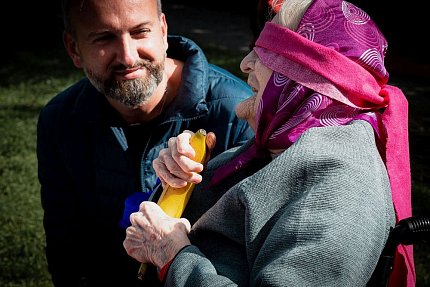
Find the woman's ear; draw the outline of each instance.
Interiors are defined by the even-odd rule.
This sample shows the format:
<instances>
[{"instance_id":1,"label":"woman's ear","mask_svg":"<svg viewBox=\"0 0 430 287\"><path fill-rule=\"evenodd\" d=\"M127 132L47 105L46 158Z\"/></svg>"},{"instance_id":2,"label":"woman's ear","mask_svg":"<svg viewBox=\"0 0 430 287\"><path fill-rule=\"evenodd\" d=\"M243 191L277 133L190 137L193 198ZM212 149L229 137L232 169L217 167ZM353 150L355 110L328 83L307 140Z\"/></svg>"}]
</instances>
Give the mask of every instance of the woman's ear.
<instances>
[{"instance_id":1,"label":"woman's ear","mask_svg":"<svg viewBox=\"0 0 430 287\"><path fill-rule=\"evenodd\" d=\"M82 68L81 60L80 57L77 45L77 43L74 37L68 32L64 32L63 35L63 42L68 54L72 60L74 65L78 68Z\"/></svg>"}]
</instances>

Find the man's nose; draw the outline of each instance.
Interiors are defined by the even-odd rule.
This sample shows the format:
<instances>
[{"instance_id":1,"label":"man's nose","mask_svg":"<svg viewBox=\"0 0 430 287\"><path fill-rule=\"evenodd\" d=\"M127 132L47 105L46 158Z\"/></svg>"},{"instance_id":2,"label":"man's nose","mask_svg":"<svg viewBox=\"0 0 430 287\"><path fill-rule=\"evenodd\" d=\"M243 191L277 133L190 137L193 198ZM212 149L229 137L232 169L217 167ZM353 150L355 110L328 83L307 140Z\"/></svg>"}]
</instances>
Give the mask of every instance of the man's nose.
<instances>
[{"instance_id":1,"label":"man's nose","mask_svg":"<svg viewBox=\"0 0 430 287\"><path fill-rule=\"evenodd\" d=\"M118 50L117 55L118 61L126 67L130 67L134 65L138 59L139 57L137 45L138 44L136 40L133 39L128 35L122 37L120 43L120 47Z\"/></svg>"}]
</instances>

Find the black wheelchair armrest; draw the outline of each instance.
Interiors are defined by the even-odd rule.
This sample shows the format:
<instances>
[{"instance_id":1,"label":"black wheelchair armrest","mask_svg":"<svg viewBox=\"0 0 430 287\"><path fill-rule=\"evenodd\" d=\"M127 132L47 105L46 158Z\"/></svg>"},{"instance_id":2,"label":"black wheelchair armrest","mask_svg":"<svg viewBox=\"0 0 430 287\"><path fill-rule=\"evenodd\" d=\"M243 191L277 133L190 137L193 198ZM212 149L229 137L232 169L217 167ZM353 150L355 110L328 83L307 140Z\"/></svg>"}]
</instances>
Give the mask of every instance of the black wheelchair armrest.
<instances>
[{"instance_id":1,"label":"black wheelchair armrest","mask_svg":"<svg viewBox=\"0 0 430 287\"><path fill-rule=\"evenodd\" d=\"M396 246L400 244L407 245L418 243L421 241L426 241L430 240L430 217L410 217L405 219L400 220L398 224L391 230L389 235L388 242L390 242Z\"/></svg>"},{"instance_id":2,"label":"black wheelchair armrest","mask_svg":"<svg viewBox=\"0 0 430 287\"><path fill-rule=\"evenodd\" d=\"M430 241L430 216L416 216L403 219L398 222L395 227L391 229L387 242L384 248L374 272L367 286L372 287L382 286L386 287L393 267L394 256L396 248L400 244L406 245L417 244L421 242L425 242Z\"/></svg>"}]
</instances>

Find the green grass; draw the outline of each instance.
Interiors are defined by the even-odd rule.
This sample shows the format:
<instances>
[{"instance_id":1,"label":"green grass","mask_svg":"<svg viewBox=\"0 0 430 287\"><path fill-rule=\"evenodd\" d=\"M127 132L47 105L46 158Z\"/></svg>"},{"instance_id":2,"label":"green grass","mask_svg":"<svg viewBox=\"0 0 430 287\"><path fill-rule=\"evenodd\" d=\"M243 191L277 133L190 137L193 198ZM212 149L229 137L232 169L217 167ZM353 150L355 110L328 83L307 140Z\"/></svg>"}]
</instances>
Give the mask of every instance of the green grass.
<instances>
[{"instance_id":1,"label":"green grass","mask_svg":"<svg viewBox=\"0 0 430 287\"><path fill-rule=\"evenodd\" d=\"M42 223L42 214L37 177L37 164L35 152L37 116L43 105L58 92L68 86L82 76L82 73L74 68L62 48L58 47L52 51L33 53L21 53L0 67L0 212L0 286L5 287L31 286L44 287L52 287L44 254L44 233ZM413 177L413 196L414 212L418 214L426 212L426 206L430 200L430 192L428 177L428 149L425 144L429 138L428 108L430 103L425 97L411 96L411 109L414 109L411 120L411 154ZM237 66L244 54L234 54L211 47L205 49L210 61L231 71L240 77L244 77ZM415 247L418 278L417 286L430 286L429 274L430 250L426 244ZM412 84L401 83L406 86L416 87Z\"/></svg>"},{"instance_id":2,"label":"green grass","mask_svg":"<svg viewBox=\"0 0 430 287\"><path fill-rule=\"evenodd\" d=\"M0 74L0 188L0 286L6 287L19 286L52 286L44 254L44 233L42 223L42 211L39 194L39 186L37 178L37 164L35 152L37 116L43 105L55 94L80 77L80 72L73 69L70 62L65 57L65 53L36 55L29 53L21 53L2 66Z\"/></svg>"}]
</instances>

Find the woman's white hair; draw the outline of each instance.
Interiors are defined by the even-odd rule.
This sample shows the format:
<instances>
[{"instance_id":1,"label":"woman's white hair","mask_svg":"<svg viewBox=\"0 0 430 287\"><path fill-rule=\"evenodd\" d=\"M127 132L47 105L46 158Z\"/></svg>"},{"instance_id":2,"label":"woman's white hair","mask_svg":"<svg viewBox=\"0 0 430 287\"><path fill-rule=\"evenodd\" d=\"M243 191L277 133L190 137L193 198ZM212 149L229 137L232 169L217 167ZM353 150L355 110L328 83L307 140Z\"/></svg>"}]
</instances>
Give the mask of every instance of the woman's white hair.
<instances>
[{"instance_id":1,"label":"woman's white hair","mask_svg":"<svg viewBox=\"0 0 430 287\"><path fill-rule=\"evenodd\" d=\"M301 20L304 14L312 2L314 0L284 0L280 9L278 13L273 18L272 22L282 25L288 28L293 31L296 31ZM277 5L278 0L274 0L274 5Z\"/></svg>"}]
</instances>

